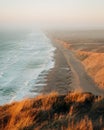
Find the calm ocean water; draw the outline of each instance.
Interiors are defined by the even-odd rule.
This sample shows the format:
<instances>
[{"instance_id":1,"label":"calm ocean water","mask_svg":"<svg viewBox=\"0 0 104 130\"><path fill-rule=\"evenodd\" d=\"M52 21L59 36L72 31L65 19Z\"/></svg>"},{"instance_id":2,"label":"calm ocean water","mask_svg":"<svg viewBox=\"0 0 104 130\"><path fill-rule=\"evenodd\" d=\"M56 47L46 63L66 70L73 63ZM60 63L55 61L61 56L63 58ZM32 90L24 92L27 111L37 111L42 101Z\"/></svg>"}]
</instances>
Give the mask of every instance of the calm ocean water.
<instances>
[{"instance_id":1,"label":"calm ocean water","mask_svg":"<svg viewBox=\"0 0 104 130\"><path fill-rule=\"evenodd\" d=\"M16 100L20 100L26 97L37 95L37 91L36 93L35 89L38 89L38 87L45 85L44 84L44 77L47 72L53 67L54 67L54 61L53 57L55 48L52 46L51 42L45 35L45 34L39 31L35 31L33 32L4 32L0 33L0 105L3 104L11 102ZM38 82L41 81L40 83Z\"/></svg>"}]
</instances>

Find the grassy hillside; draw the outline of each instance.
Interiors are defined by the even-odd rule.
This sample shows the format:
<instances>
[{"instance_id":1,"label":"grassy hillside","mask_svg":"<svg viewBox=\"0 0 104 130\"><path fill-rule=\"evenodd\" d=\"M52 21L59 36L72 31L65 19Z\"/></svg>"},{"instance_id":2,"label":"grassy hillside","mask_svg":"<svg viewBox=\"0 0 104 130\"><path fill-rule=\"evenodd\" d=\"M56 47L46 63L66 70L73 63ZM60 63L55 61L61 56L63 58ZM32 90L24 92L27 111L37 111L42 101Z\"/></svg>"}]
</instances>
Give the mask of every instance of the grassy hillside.
<instances>
[{"instance_id":1,"label":"grassy hillside","mask_svg":"<svg viewBox=\"0 0 104 130\"><path fill-rule=\"evenodd\" d=\"M20 102L16 102L9 105L5 105L0 107L0 130L94 130L103 130L104 126L104 98L99 96L95 96L90 93L80 93L70 92L66 95L59 95L56 93L52 93L48 95L42 95L32 99L27 99Z\"/></svg>"},{"instance_id":2,"label":"grassy hillside","mask_svg":"<svg viewBox=\"0 0 104 130\"><path fill-rule=\"evenodd\" d=\"M81 51L76 51L76 53L78 57L82 62L85 67L85 68L90 76L91 76L97 85L102 89L104 89L104 53L95 52Z\"/></svg>"}]
</instances>

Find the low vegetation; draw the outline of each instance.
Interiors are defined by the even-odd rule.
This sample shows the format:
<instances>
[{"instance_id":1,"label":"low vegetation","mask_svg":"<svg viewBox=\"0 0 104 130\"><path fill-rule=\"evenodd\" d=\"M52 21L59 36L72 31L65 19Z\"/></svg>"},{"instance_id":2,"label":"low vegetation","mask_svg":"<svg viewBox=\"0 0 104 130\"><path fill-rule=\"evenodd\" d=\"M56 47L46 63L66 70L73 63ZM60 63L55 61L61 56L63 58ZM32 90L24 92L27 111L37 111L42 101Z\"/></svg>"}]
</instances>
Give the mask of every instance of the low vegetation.
<instances>
[{"instance_id":1,"label":"low vegetation","mask_svg":"<svg viewBox=\"0 0 104 130\"><path fill-rule=\"evenodd\" d=\"M56 42L61 44L66 48L67 48L76 54L76 57L81 61L85 68L88 73L94 81L98 86L100 89L104 89L104 53L101 49L102 46L97 49L97 47L93 49L90 49L91 48L87 45L90 48L88 49L89 48L85 49L84 50L85 45L82 46L82 43L81 45L79 44L75 44L73 45L72 43L66 42L62 40L59 40L55 39Z\"/></svg>"},{"instance_id":2,"label":"low vegetation","mask_svg":"<svg viewBox=\"0 0 104 130\"><path fill-rule=\"evenodd\" d=\"M86 69L88 73L99 87L102 89L104 89L104 53L91 52L81 51L77 51L77 55L78 57L82 62L85 67L85 69Z\"/></svg>"},{"instance_id":3,"label":"low vegetation","mask_svg":"<svg viewBox=\"0 0 104 130\"><path fill-rule=\"evenodd\" d=\"M64 95L59 95L55 92L54 92L47 95L42 95L32 99L26 99L20 102L15 102L11 104L5 105L0 107L0 130L104 130L104 98L100 96L94 96L93 94L89 93L83 93L69 92L68 94Z\"/></svg>"}]
</instances>

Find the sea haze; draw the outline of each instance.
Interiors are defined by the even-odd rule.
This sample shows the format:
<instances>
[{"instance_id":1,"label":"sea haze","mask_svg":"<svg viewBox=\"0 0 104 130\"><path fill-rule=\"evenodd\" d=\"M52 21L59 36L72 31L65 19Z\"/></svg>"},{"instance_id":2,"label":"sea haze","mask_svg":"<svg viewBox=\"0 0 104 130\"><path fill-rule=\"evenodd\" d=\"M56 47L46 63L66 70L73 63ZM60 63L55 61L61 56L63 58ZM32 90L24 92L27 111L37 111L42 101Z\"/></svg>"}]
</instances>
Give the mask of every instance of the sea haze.
<instances>
[{"instance_id":1,"label":"sea haze","mask_svg":"<svg viewBox=\"0 0 104 130\"><path fill-rule=\"evenodd\" d=\"M44 81L45 81L44 77L47 72L52 68L54 67L54 61L53 57L55 48L52 46L51 42L46 36L43 32L39 31L25 32L21 32L17 31L19 32L0 32L0 105L3 104L11 102L16 100L20 100L26 97L30 97L39 94L35 90L40 88L40 87L44 86ZM41 80L43 82L40 82L40 78Z\"/></svg>"}]
</instances>

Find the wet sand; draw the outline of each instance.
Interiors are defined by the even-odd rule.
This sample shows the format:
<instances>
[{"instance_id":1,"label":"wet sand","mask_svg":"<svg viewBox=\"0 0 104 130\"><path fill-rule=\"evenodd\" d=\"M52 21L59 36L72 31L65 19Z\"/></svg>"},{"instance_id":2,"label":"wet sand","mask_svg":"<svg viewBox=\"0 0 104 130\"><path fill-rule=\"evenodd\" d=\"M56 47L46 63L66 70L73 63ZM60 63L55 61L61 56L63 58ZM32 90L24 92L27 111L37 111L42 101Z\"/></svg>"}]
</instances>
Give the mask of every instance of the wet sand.
<instances>
[{"instance_id":1,"label":"wet sand","mask_svg":"<svg viewBox=\"0 0 104 130\"><path fill-rule=\"evenodd\" d=\"M57 91L59 94L63 94L68 93L68 92L73 90L72 86L71 88L72 80L72 74L71 69L66 60L61 49L62 48L59 48L57 43L54 43L56 42L52 40L53 47L54 45L56 48L54 57L55 61L55 65L53 69L50 70L46 78L47 78L46 84L48 85L45 85L41 92L44 93L48 93L53 91Z\"/></svg>"}]
</instances>

